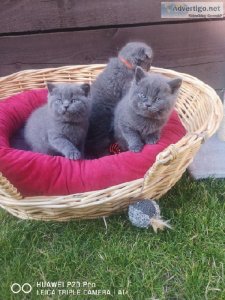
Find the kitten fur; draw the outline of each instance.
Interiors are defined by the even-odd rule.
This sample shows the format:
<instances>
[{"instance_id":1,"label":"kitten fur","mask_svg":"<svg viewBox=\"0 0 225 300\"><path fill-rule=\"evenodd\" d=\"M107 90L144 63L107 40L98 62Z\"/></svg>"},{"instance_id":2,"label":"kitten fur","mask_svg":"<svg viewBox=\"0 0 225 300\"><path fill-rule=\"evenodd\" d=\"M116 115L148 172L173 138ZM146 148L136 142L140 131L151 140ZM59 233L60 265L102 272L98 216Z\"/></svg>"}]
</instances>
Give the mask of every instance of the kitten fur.
<instances>
[{"instance_id":1,"label":"kitten fur","mask_svg":"<svg viewBox=\"0 0 225 300\"><path fill-rule=\"evenodd\" d=\"M33 112L26 123L24 133L26 142L30 145L33 151L53 155L61 155L74 160L82 158L84 149L84 144L88 128L91 105L89 94L90 88L90 84L84 84L80 85L76 84L64 83L59 84L47 83L48 93L48 103L37 109Z\"/></svg>"},{"instance_id":2,"label":"kitten fur","mask_svg":"<svg viewBox=\"0 0 225 300\"><path fill-rule=\"evenodd\" d=\"M92 84L91 89L92 109L89 128L87 137L86 148L89 157L99 157L108 154L108 146L110 145L113 131L113 116L115 108L117 104L127 92L134 77L135 70L136 66L142 66L147 71L149 70L151 65L153 54L151 47L141 42L132 42L125 45L120 51L118 57L112 58L110 59L108 64L102 73L97 77L96 81ZM121 59L127 61L130 65L130 67L125 64Z\"/></svg>"},{"instance_id":3,"label":"kitten fur","mask_svg":"<svg viewBox=\"0 0 225 300\"><path fill-rule=\"evenodd\" d=\"M159 139L161 130L167 121L174 107L179 89L181 85L182 81L180 78L170 79L158 74L146 74L143 69L139 67L137 67L134 80L129 91L116 107L115 114L114 127L115 139L123 151L129 150L135 152L140 152L145 144L155 144Z\"/></svg>"}]
</instances>

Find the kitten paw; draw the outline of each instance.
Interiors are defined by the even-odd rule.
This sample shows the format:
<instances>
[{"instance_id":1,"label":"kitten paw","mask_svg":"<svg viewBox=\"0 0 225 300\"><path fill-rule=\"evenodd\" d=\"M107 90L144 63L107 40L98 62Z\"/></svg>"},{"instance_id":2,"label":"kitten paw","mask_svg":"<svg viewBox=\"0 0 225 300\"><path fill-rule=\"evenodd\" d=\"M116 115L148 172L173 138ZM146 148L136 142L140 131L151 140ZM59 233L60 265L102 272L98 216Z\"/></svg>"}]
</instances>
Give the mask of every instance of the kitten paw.
<instances>
[{"instance_id":1,"label":"kitten paw","mask_svg":"<svg viewBox=\"0 0 225 300\"><path fill-rule=\"evenodd\" d=\"M147 138L146 140L146 144L156 144L158 142L159 138L159 136L154 135L152 136Z\"/></svg>"},{"instance_id":2,"label":"kitten paw","mask_svg":"<svg viewBox=\"0 0 225 300\"><path fill-rule=\"evenodd\" d=\"M141 151L144 145L142 144L140 145L133 145L129 146L129 150L136 153L138 152L142 152Z\"/></svg>"},{"instance_id":3,"label":"kitten paw","mask_svg":"<svg viewBox=\"0 0 225 300\"><path fill-rule=\"evenodd\" d=\"M65 157L72 160L77 160L81 159L81 153L78 151L75 150L73 151L68 152L68 153Z\"/></svg>"}]
</instances>

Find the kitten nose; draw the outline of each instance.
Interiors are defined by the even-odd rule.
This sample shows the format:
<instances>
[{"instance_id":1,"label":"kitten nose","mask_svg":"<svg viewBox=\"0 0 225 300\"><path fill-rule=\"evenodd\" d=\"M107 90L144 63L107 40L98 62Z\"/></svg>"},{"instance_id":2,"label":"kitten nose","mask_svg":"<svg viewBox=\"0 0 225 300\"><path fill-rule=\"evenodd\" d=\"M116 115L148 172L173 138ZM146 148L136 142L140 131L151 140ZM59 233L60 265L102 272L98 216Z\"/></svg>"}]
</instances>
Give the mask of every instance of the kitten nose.
<instances>
[{"instance_id":1,"label":"kitten nose","mask_svg":"<svg viewBox=\"0 0 225 300\"><path fill-rule=\"evenodd\" d=\"M68 108L69 106L69 101L65 100L67 101L64 101L63 106L64 108Z\"/></svg>"}]
</instances>

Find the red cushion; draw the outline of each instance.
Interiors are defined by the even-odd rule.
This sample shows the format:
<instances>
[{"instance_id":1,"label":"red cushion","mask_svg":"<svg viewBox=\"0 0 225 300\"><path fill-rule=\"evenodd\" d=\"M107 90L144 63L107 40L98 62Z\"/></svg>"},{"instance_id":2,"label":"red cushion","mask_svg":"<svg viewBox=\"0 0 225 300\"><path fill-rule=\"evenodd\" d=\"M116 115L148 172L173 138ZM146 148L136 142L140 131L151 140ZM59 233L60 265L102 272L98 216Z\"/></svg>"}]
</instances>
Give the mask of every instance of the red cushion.
<instances>
[{"instance_id":1,"label":"red cushion","mask_svg":"<svg viewBox=\"0 0 225 300\"><path fill-rule=\"evenodd\" d=\"M63 157L45 155L28 151L24 151L11 148L9 142L10 138L23 124L33 110L46 102L47 96L47 91L43 89L24 92L10 97L4 101L0 102L0 170L21 193L25 196L44 195L62 195L102 189L125 182L131 181L143 177L145 173L155 161L157 154L167 147L170 144L175 143L184 136L186 132L180 121L176 111L173 112L168 122L164 128L159 142L155 145L146 145L141 153L124 152L117 155L108 156L98 159L90 160L72 161Z\"/></svg>"}]
</instances>

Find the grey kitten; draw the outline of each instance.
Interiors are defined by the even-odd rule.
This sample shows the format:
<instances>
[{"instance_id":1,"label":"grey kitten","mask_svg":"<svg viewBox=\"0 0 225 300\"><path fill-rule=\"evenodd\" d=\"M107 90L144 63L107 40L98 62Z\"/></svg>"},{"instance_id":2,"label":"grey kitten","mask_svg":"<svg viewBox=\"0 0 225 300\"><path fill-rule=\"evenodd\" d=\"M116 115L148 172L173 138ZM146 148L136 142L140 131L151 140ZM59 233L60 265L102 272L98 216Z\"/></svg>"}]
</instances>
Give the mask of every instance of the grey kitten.
<instances>
[{"instance_id":1,"label":"grey kitten","mask_svg":"<svg viewBox=\"0 0 225 300\"><path fill-rule=\"evenodd\" d=\"M113 118L114 110L117 104L127 92L130 86L131 81L133 80L136 66L142 66L147 72L150 68L153 54L151 47L150 47L144 43L138 42L132 42L125 45L120 51L118 57L112 58L110 59L108 64L102 73L97 77L96 81L92 84L91 89L92 109L86 145L86 149L89 156L91 155L97 157L107 154L108 147L111 142L113 127Z\"/></svg>"},{"instance_id":2,"label":"grey kitten","mask_svg":"<svg viewBox=\"0 0 225 300\"><path fill-rule=\"evenodd\" d=\"M90 85L86 84L79 85L77 84L64 83L58 84L48 83L48 103L37 109L30 116L26 124L24 133L26 142L30 145L33 151L53 155L62 155L70 159L76 160L82 157L84 149L84 144L88 128L90 111L91 109L91 102L89 97Z\"/></svg>"},{"instance_id":3,"label":"grey kitten","mask_svg":"<svg viewBox=\"0 0 225 300\"><path fill-rule=\"evenodd\" d=\"M140 152L145 144L154 144L160 139L160 131L167 121L174 107L179 89L181 85L182 81L180 78L170 79L158 74L146 74L141 67L137 67L135 74L135 78L133 81L130 89L126 96L120 101L115 111L114 130L115 134L115 138L122 150L129 150L135 152Z\"/></svg>"}]
</instances>

